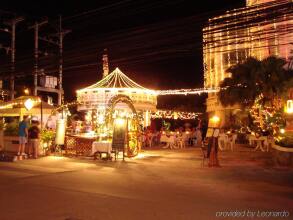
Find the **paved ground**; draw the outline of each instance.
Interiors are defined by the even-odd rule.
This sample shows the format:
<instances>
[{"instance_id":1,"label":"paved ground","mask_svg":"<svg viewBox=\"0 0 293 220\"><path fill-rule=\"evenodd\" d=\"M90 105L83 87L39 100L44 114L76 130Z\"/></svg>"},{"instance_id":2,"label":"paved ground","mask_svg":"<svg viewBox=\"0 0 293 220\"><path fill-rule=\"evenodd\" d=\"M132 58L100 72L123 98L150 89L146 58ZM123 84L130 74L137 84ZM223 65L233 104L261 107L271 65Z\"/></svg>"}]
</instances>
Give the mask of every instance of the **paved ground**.
<instances>
[{"instance_id":1,"label":"paved ground","mask_svg":"<svg viewBox=\"0 0 293 220\"><path fill-rule=\"evenodd\" d=\"M35 160L29 160L12 163L0 163L0 220L24 220L28 219L47 220L66 220L117 219L190 219L196 220L219 219L293 219L293 169L271 167L269 158L269 154L251 152L248 148L241 148L236 152L221 152L221 162L222 168L215 168L201 167L201 153L199 149L192 148L183 150L167 150L155 149L145 151L140 158L116 162L94 161L90 159L74 159L54 157L48 157ZM286 211L286 217L280 218L274 217L259 217L263 211ZM225 212L240 211L244 217L219 217Z\"/></svg>"}]
</instances>

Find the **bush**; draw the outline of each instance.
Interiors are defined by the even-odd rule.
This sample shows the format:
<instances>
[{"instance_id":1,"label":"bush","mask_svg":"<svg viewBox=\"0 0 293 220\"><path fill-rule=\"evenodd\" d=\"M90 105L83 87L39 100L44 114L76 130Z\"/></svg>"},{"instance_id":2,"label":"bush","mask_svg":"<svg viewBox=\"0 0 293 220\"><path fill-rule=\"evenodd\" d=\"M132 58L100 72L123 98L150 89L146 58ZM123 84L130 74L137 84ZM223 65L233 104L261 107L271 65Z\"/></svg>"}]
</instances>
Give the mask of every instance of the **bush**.
<instances>
[{"instance_id":1,"label":"bush","mask_svg":"<svg viewBox=\"0 0 293 220\"><path fill-rule=\"evenodd\" d=\"M48 143L53 141L55 137L55 132L51 130L43 130L41 133L41 141L44 143Z\"/></svg>"},{"instance_id":2,"label":"bush","mask_svg":"<svg viewBox=\"0 0 293 220\"><path fill-rule=\"evenodd\" d=\"M286 147L292 147L293 149L293 132L287 132L283 134L278 137L276 142L279 146Z\"/></svg>"},{"instance_id":3,"label":"bush","mask_svg":"<svg viewBox=\"0 0 293 220\"><path fill-rule=\"evenodd\" d=\"M42 130L40 136L40 137L42 144L43 149L47 152L53 152L54 150L53 146L52 145L53 142L55 138L55 132L51 130Z\"/></svg>"},{"instance_id":4,"label":"bush","mask_svg":"<svg viewBox=\"0 0 293 220\"><path fill-rule=\"evenodd\" d=\"M19 124L16 122L10 122L12 123L7 124L4 131L4 135L7 136L18 136L18 134Z\"/></svg>"}]
</instances>

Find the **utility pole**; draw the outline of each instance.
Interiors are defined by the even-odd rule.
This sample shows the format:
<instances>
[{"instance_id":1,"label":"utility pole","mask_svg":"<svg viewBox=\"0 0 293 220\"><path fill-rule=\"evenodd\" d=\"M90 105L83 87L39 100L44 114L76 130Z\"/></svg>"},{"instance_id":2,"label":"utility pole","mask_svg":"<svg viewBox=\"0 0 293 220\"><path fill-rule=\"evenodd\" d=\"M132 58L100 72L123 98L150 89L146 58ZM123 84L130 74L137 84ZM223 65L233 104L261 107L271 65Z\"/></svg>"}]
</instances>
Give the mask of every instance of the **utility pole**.
<instances>
[{"instance_id":1,"label":"utility pole","mask_svg":"<svg viewBox=\"0 0 293 220\"><path fill-rule=\"evenodd\" d=\"M59 47L59 59L58 78L58 89L56 90L57 89L51 90L53 89L48 90L48 89L41 88L37 89L40 90L52 92L57 92L58 96L58 105L61 105L63 102L63 93L64 95L62 83L63 83L63 38L64 38L66 34L71 32L71 30L63 30L62 25L62 18L60 14L59 19L59 26L57 34L49 35L49 37L39 37L37 38L52 44Z\"/></svg>"},{"instance_id":2,"label":"utility pole","mask_svg":"<svg viewBox=\"0 0 293 220\"><path fill-rule=\"evenodd\" d=\"M63 85L63 39L65 36L67 34L71 32L71 30L63 30L62 25L62 17L63 16L59 15L59 80L58 87L60 91L60 95L58 97L58 105L64 104L63 103L64 99L63 97L64 93L62 83Z\"/></svg>"},{"instance_id":3,"label":"utility pole","mask_svg":"<svg viewBox=\"0 0 293 220\"><path fill-rule=\"evenodd\" d=\"M63 40L64 34L62 30L62 17L60 14L59 19L59 81L58 86L61 93L58 97L58 105L64 104L63 103L64 99L63 97L64 95L62 83L63 81Z\"/></svg>"},{"instance_id":4,"label":"utility pole","mask_svg":"<svg viewBox=\"0 0 293 220\"><path fill-rule=\"evenodd\" d=\"M34 22L36 23L32 26L28 28L30 29L33 28L34 30L34 61L35 59L34 66L34 74L33 72L34 78L34 86L33 95L36 96L37 96L38 77L38 67L39 49L39 27L47 23L47 20L46 20L42 22Z\"/></svg>"},{"instance_id":5,"label":"utility pole","mask_svg":"<svg viewBox=\"0 0 293 220\"><path fill-rule=\"evenodd\" d=\"M10 99L13 100L14 98L15 82L15 51L15 28L16 24L15 19L12 23L12 32L11 49L11 65L10 82Z\"/></svg>"},{"instance_id":6,"label":"utility pole","mask_svg":"<svg viewBox=\"0 0 293 220\"><path fill-rule=\"evenodd\" d=\"M37 96L37 85L38 77L37 79L38 73L38 55L39 51L38 46L39 45L38 42L38 35L39 27L38 23L35 23L34 32L34 86L33 95L36 96Z\"/></svg>"},{"instance_id":7,"label":"utility pole","mask_svg":"<svg viewBox=\"0 0 293 220\"><path fill-rule=\"evenodd\" d=\"M11 30L4 29L4 31L10 33L11 35L11 45L9 49L10 49L11 53L11 59L10 76L10 99L12 100L14 99L15 77L15 58L16 50L15 46L16 38L16 34L15 32L17 23L18 23L24 20L24 18L22 17L18 17L4 23L6 25L11 27Z\"/></svg>"}]
</instances>

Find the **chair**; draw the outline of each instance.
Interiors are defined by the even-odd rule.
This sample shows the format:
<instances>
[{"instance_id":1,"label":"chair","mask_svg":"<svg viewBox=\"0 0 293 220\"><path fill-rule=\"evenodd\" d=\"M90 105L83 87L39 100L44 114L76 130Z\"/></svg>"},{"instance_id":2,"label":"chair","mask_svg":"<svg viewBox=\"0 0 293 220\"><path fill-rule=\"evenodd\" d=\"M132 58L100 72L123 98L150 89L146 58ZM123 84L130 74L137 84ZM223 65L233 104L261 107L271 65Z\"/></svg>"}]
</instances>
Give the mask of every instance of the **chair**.
<instances>
[{"instance_id":1,"label":"chair","mask_svg":"<svg viewBox=\"0 0 293 220\"><path fill-rule=\"evenodd\" d=\"M120 147L116 146L112 146L111 155L114 154L114 156L115 162L118 158L119 160L119 153L123 152L122 153L123 157L122 158L124 161L124 154L123 156L124 152L125 149L124 148L119 146Z\"/></svg>"},{"instance_id":2,"label":"chair","mask_svg":"<svg viewBox=\"0 0 293 220\"><path fill-rule=\"evenodd\" d=\"M263 144L265 147L265 142L267 141L267 137L263 136L256 138L256 148L255 146L254 151L257 151L259 149L263 152L265 152L265 149L263 149Z\"/></svg>"},{"instance_id":3,"label":"chair","mask_svg":"<svg viewBox=\"0 0 293 220\"><path fill-rule=\"evenodd\" d=\"M182 149L184 146L184 140L182 136L180 136L177 138L176 145L179 146L177 147Z\"/></svg>"},{"instance_id":4,"label":"chair","mask_svg":"<svg viewBox=\"0 0 293 220\"><path fill-rule=\"evenodd\" d=\"M255 136L253 135L247 135L248 137L249 145L252 146L253 144L254 139L255 141Z\"/></svg>"},{"instance_id":5,"label":"chair","mask_svg":"<svg viewBox=\"0 0 293 220\"><path fill-rule=\"evenodd\" d=\"M149 139L149 147L152 147L154 142L155 142L156 138L156 135L154 134L152 134Z\"/></svg>"},{"instance_id":6,"label":"chair","mask_svg":"<svg viewBox=\"0 0 293 220\"><path fill-rule=\"evenodd\" d=\"M111 155L114 154L115 162L118 158L119 151L118 148L112 148L111 153Z\"/></svg>"},{"instance_id":7,"label":"chair","mask_svg":"<svg viewBox=\"0 0 293 220\"><path fill-rule=\"evenodd\" d=\"M237 138L237 134L233 134L231 139L230 142L231 151L235 150L234 149L235 143Z\"/></svg>"},{"instance_id":8,"label":"chair","mask_svg":"<svg viewBox=\"0 0 293 220\"><path fill-rule=\"evenodd\" d=\"M265 151L269 152L271 146L272 147L275 143L274 138L270 136L266 137L266 138L263 143L265 148Z\"/></svg>"},{"instance_id":9,"label":"chair","mask_svg":"<svg viewBox=\"0 0 293 220\"><path fill-rule=\"evenodd\" d=\"M189 135L188 135L185 133L183 133L181 137L182 139L182 144L181 142L182 148L185 148L188 144L189 139Z\"/></svg>"},{"instance_id":10,"label":"chair","mask_svg":"<svg viewBox=\"0 0 293 220\"><path fill-rule=\"evenodd\" d=\"M237 134L233 134L231 138L230 136L227 143L228 144L231 151L235 150L234 149L235 143L237 138Z\"/></svg>"},{"instance_id":11,"label":"chair","mask_svg":"<svg viewBox=\"0 0 293 220\"><path fill-rule=\"evenodd\" d=\"M219 135L218 142L219 149L222 151L226 149L226 145L227 141L226 135Z\"/></svg>"},{"instance_id":12,"label":"chair","mask_svg":"<svg viewBox=\"0 0 293 220\"><path fill-rule=\"evenodd\" d=\"M169 149L176 149L177 147L175 141L175 136L171 135L169 138L168 143L167 141L167 146L171 148Z\"/></svg>"}]
</instances>

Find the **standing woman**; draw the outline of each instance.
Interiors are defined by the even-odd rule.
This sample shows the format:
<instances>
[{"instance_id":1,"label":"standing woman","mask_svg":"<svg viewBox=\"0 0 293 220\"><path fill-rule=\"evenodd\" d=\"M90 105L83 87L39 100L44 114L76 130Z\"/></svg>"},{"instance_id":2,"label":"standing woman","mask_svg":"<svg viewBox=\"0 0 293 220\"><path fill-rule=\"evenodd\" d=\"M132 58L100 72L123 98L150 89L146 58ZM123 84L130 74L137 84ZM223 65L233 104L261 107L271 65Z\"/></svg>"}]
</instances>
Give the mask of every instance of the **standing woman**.
<instances>
[{"instance_id":1,"label":"standing woman","mask_svg":"<svg viewBox=\"0 0 293 220\"><path fill-rule=\"evenodd\" d=\"M218 144L219 130L217 127L215 130L214 128L213 134L210 141L211 147L210 153L209 156L209 167L220 167L218 157Z\"/></svg>"},{"instance_id":2,"label":"standing woman","mask_svg":"<svg viewBox=\"0 0 293 220\"><path fill-rule=\"evenodd\" d=\"M40 135L40 131L39 126L38 128L39 122L36 120L32 120L32 126L30 127L28 131L29 143L29 152L30 154L32 148L33 152L33 158L37 159L38 157L39 141Z\"/></svg>"}]
</instances>

